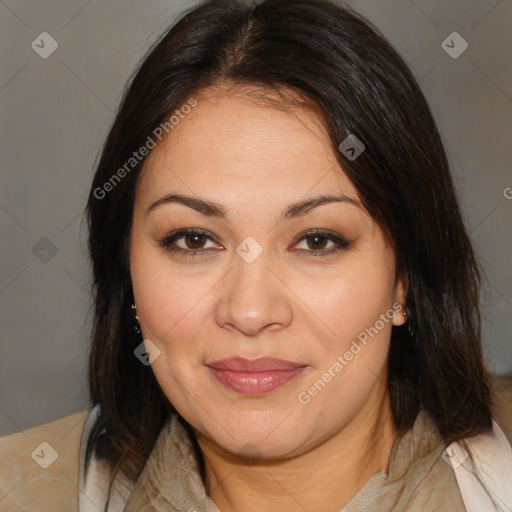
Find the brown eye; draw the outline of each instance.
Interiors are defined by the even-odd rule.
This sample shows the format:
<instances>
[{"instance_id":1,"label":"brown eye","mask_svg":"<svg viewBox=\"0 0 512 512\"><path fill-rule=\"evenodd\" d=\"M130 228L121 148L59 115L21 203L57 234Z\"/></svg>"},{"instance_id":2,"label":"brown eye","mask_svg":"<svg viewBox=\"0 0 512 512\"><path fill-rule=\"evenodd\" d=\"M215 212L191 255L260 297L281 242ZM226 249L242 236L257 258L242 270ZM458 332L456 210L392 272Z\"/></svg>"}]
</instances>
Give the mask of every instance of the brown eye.
<instances>
[{"instance_id":1,"label":"brown eye","mask_svg":"<svg viewBox=\"0 0 512 512\"><path fill-rule=\"evenodd\" d=\"M351 244L339 235L329 231L312 231L314 232L305 233L294 246L293 251L303 255L316 256L326 256L334 253L342 249L348 248Z\"/></svg>"},{"instance_id":2,"label":"brown eye","mask_svg":"<svg viewBox=\"0 0 512 512\"><path fill-rule=\"evenodd\" d=\"M185 242L186 248L193 250L201 249L204 244L208 238L207 236L201 233L189 233L184 236L183 239Z\"/></svg>"},{"instance_id":3,"label":"brown eye","mask_svg":"<svg viewBox=\"0 0 512 512\"><path fill-rule=\"evenodd\" d=\"M182 256L189 256L193 257L210 253L219 249L219 245L215 243L212 235L205 231L197 229L185 229L171 234L159 241L159 245L167 251L172 253L176 253ZM211 245L207 246L209 242Z\"/></svg>"},{"instance_id":4,"label":"brown eye","mask_svg":"<svg viewBox=\"0 0 512 512\"><path fill-rule=\"evenodd\" d=\"M325 237L317 234L312 234L314 235L307 235L305 238L307 239L308 247L313 250L323 250L326 246L329 240Z\"/></svg>"}]
</instances>

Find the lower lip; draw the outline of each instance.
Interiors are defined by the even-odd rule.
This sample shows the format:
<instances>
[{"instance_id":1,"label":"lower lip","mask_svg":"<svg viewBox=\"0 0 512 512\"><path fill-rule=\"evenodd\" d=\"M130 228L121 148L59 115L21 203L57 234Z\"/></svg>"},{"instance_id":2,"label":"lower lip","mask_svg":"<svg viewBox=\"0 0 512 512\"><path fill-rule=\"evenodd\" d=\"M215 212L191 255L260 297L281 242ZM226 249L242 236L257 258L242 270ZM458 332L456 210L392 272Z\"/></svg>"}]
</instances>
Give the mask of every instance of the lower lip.
<instances>
[{"instance_id":1,"label":"lower lip","mask_svg":"<svg viewBox=\"0 0 512 512\"><path fill-rule=\"evenodd\" d=\"M257 372L231 371L218 369L207 367L215 378L226 387L242 394L253 395L257 395L269 392L278 388L288 383L302 373L307 367L301 367L290 370L276 370Z\"/></svg>"}]
</instances>

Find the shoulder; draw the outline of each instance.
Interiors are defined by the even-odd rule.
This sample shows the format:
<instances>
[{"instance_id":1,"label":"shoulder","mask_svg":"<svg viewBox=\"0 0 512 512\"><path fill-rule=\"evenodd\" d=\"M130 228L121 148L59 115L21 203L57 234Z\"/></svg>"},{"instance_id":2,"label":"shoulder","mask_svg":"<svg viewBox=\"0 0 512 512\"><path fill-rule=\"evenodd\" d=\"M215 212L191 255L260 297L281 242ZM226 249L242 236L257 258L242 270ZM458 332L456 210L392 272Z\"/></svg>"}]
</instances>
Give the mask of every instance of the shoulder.
<instances>
[{"instance_id":1,"label":"shoulder","mask_svg":"<svg viewBox=\"0 0 512 512\"><path fill-rule=\"evenodd\" d=\"M452 443L446 450L446 459L453 468L467 512L494 511L498 512L507 510L506 505L512 503L512 488L510 484L512 480L512 445L494 419L493 426L491 430L469 439L459 442Z\"/></svg>"},{"instance_id":2,"label":"shoulder","mask_svg":"<svg viewBox=\"0 0 512 512\"><path fill-rule=\"evenodd\" d=\"M0 499L6 510L15 511L38 510L69 511L78 510L78 488L80 445L85 422L90 410L83 410L54 421L14 434L0 438Z\"/></svg>"}]
</instances>

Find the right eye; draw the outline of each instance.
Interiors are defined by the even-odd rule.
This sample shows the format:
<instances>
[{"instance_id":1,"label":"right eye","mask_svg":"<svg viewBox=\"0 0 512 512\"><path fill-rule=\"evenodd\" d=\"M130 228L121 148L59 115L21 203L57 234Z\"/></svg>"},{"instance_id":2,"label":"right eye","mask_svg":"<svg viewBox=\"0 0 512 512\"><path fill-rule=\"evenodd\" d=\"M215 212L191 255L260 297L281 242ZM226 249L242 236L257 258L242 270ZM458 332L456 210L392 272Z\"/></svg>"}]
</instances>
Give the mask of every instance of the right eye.
<instances>
[{"instance_id":1,"label":"right eye","mask_svg":"<svg viewBox=\"0 0 512 512\"><path fill-rule=\"evenodd\" d=\"M204 244L208 241L214 242L213 236L209 233L205 231L197 229L184 229L170 234L158 241L159 246L163 247L167 251L180 254L184 256L193 257L199 254L203 254L212 251L212 248L204 248ZM178 241L182 241L181 246L176 243Z\"/></svg>"}]
</instances>

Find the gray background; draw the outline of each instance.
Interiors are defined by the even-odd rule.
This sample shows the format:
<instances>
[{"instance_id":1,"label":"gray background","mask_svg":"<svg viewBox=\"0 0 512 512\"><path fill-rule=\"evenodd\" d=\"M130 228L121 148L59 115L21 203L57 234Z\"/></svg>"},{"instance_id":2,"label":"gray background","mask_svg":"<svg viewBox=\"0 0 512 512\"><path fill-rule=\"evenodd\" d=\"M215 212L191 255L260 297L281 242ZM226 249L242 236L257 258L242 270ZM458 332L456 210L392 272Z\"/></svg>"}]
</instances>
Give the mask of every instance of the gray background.
<instances>
[{"instance_id":1,"label":"gray background","mask_svg":"<svg viewBox=\"0 0 512 512\"><path fill-rule=\"evenodd\" d=\"M117 107L124 84L150 44L181 9L193 5L188 1L84 0L6 0L0 3L0 25L2 56L0 91L2 162L0 202L1 247L0 252L0 435L16 432L88 407L86 364L90 326L89 268L85 250L87 234L82 216L96 158ZM485 350L487 362L496 374L512 374L512 269L511 225L512 199L507 199L503 191L512 186L511 157L512 111L512 0L398 0L361 0L348 3L372 20L406 59L418 79L432 107L447 146L468 225L488 278L482 298ZM455 60L443 50L441 43L455 30L470 44L467 50ZM42 59L30 45L45 30L58 42L58 48L48 59Z\"/></svg>"}]
</instances>

